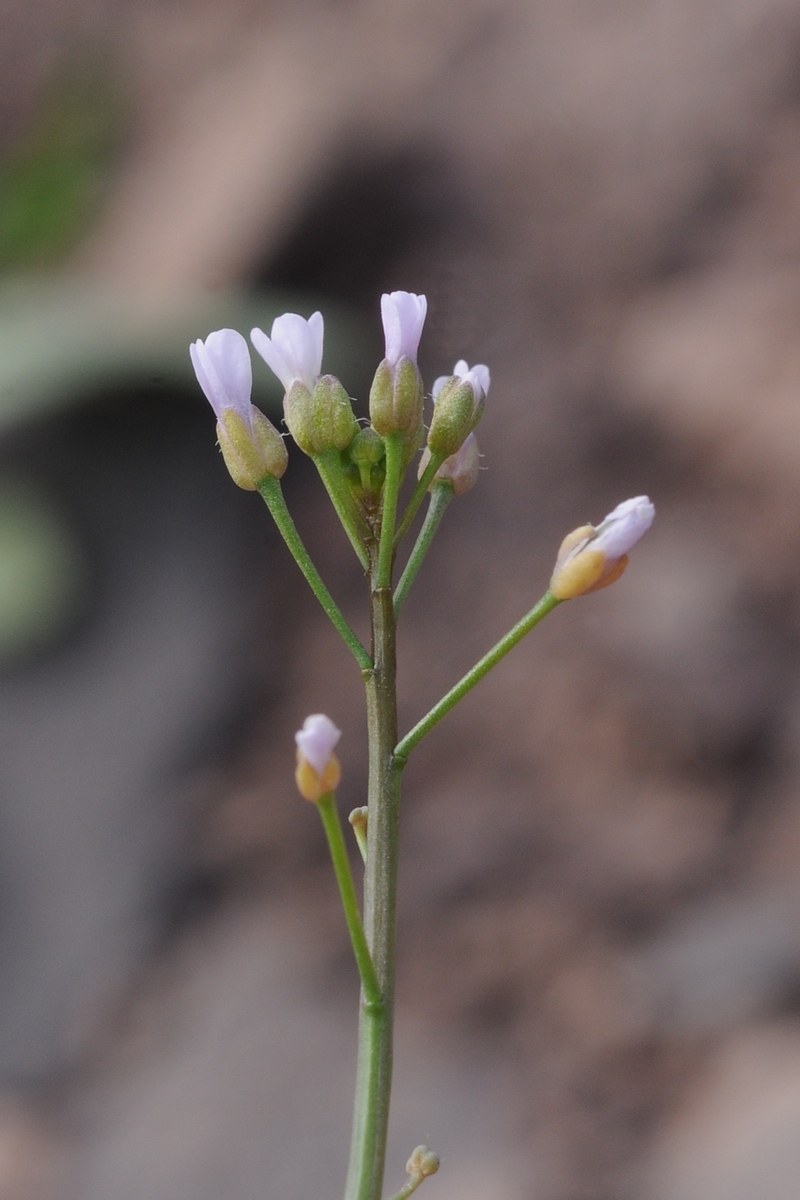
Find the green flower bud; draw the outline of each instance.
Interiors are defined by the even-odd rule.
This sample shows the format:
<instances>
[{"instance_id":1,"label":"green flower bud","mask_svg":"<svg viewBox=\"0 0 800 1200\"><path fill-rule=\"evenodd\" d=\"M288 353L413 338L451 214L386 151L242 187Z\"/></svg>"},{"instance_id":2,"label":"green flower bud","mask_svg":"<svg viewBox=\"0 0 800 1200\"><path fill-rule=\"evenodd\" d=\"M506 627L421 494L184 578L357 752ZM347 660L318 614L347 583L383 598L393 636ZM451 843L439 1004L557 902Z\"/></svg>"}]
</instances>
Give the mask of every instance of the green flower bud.
<instances>
[{"instance_id":1,"label":"green flower bud","mask_svg":"<svg viewBox=\"0 0 800 1200\"><path fill-rule=\"evenodd\" d=\"M489 387L489 370L483 365L477 365L471 369L463 359L455 365L453 377L439 377L433 386L434 411L428 436L428 446L432 452L447 459L456 452L482 416Z\"/></svg>"},{"instance_id":2,"label":"green flower bud","mask_svg":"<svg viewBox=\"0 0 800 1200\"><path fill-rule=\"evenodd\" d=\"M346 458L349 465L348 478L351 488L358 498L368 503L376 500L381 491L385 476L385 450L383 441L373 428L368 426L359 430L348 447Z\"/></svg>"},{"instance_id":3,"label":"green flower bud","mask_svg":"<svg viewBox=\"0 0 800 1200\"><path fill-rule=\"evenodd\" d=\"M397 433L402 433L407 441L412 441L419 436L423 426L423 387L421 375L414 361L407 357L401 357L394 366L386 359L380 364L374 378L370 393L370 416L373 427L382 437Z\"/></svg>"},{"instance_id":4,"label":"green flower bud","mask_svg":"<svg viewBox=\"0 0 800 1200\"><path fill-rule=\"evenodd\" d=\"M245 490L255 491L259 482L268 475L279 480L288 466L288 456L285 444L279 433L267 418L255 406L250 406L249 423L238 412L231 408L224 409L221 413L217 425L217 437L226 466L235 483Z\"/></svg>"},{"instance_id":5,"label":"green flower bud","mask_svg":"<svg viewBox=\"0 0 800 1200\"><path fill-rule=\"evenodd\" d=\"M358 431L358 427L350 399L340 381L332 375L324 375L319 378L311 392L302 381L294 381L284 400L284 408L286 423L297 445L306 453L312 456L318 455L330 449L343 450L349 446Z\"/></svg>"}]
</instances>

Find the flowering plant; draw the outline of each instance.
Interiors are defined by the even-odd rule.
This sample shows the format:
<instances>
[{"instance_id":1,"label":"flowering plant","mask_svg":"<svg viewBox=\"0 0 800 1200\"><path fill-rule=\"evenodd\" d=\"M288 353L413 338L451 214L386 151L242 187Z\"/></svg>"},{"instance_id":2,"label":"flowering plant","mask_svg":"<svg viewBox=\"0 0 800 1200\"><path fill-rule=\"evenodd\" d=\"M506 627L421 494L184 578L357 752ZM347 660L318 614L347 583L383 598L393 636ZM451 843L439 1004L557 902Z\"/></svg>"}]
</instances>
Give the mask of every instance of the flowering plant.
<instances>
[{"instance_id":1,"label":"flowering plant","mask_svg":"<svg viewBox=\"0 0 800 1200\"><path fill-rule=\"evenodd\" d=\"M427 309L426 299L403 291L383 296L381 307L387 349L369 391L370 424L360 426L343 385L332 375L322 375L323 317L286 314L274 321L270 337L254 328L251 342L283 384L285 421L298 447L313 459L369 586L372 641L368 651L344 617L309 556L284 501L280 481L289 461L281 434L250 402L251 364L245 339L234 330L219 330L190 347L198 380L217 417L217 435L226 465L237 485L260 493L307 582L355 659L365 684L369 754L368 804L350 813L350 822L364 866L363 903L359 901L335 798L342 770L335 752L341 733L323 714L310 715L297 735L297 785L301 795L318 808L328 843L361 983L358 1057L353 1127L345 1200L381 1200L392 1072L395 916L397 887L399 802L403 770L413 750L441 719L529 632L561 602L614 583L626 567L628 554L652 523L655 508L644 495L619 504L599 526L583 525L563 539L549 587L540 600L410 731L399 737L397 721L395 634L399 615L449 503L478 483L479 453L474 430L482 416L490 386L489 368L458 361L451 376L438 377L433 386L433 412L413 491L401 512L401 487L407 470L425 439L423 382L416 360ZM439 1166L436 1153L419 1145L407 1160L407 1181L392 1200L405 1200ZM398 582L394 581L396 554L427 495L427 511Z\"/></svg>"}]
</instances>

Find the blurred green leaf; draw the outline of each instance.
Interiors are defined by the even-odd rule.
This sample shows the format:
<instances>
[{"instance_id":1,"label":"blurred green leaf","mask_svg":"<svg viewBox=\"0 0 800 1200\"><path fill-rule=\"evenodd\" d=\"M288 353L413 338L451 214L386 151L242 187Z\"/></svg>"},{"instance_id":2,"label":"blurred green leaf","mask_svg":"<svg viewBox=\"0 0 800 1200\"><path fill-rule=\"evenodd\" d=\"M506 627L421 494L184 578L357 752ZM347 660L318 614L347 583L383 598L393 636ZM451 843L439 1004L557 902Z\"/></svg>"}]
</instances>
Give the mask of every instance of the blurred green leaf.
<instances>
[{"instance_id":1,"label":"blurred green leaf","mask_svg":"<svg viewBox=\"0 0 800 1200\"><path fill-rule=\"evenodd\" d=\"M72 532L60 514L33 483L19 476L0 480L0 665L4 665L39 645L63 634L76 615L85 592L85 564Z\"/></svg>"},{"instance_id":2,"label":"blurred green leaf","mask_svg":"<svg viewBox=\"0 0 800 1200\"><path fill-rule=\"evenodd\" d=\"M122 125L122 104L108 77L83 65L61 78L44 98L33 124L0 164L0 269L49 266L59 261L84 234L99 209Z\"/></svg>"}]
</instances>

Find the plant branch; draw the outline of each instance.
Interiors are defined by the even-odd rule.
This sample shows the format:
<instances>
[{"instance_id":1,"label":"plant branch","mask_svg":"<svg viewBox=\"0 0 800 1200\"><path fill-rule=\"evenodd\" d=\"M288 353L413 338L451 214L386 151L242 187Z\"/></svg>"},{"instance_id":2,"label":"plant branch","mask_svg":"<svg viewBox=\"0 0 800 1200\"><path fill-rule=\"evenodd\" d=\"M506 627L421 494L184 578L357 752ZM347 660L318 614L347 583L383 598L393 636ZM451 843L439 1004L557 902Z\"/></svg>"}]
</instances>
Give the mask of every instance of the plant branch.
<instances>
[{"instance_id":1,"label":"plant branch","mask_svg":"<svg viewBox=\"0 0 800 1200\"><path fill-rule=\"evenodd\" d=\"M267 475L258 484L258 491L266 503L285 542L317 599L355 658L363 673L372 670L372 659L344 617L321 578L302 542L285 502L279 480Z\"/></svg>"},{"instance_id":2,"label":"plant branch","mask_svg":"<svg viewBox=\"0 0 800 1200\"><path fill-rule=\"evenodd\" d=\"M422 502L430 484L444 459L438 455L431 455L430 461L417 484L394 536L394 544L395 550L405 536Z\"/></svg>"},{"instance_id":3,"label":"plant branch","mask_svg":"<svg viewBox=\"0 0 800 1200\"><path fill-rule=\"evenodd\" d=\"M366 941L342 829L334 794L330 792L320 798L317 805L326 835L353 949L361 980L365 1001L371 1005L380 1005L383 999L370 952Z\"/></svg>"},{"instance_id":4,"label":"plant branch","mask_svg":"<svg viewBox=\"0 0 800 1200\"><path fill-rule=\"evenodd\" d=\"M448 480L442 480L434 485L430 501L423 524L394 594L394 612L397 620L407 595L426 556L447 507L454 496L453 484Z\"/></svg>"},{"instance_id":5,"label":"plant branch","mask_svg":"<svg viewBox=\"0 0 800 1200\"><path fill-rule=\"evenodd\" d=\"M561 602L548 590L534 608L503 637L413 728L397 745L394 752L395 759L404 764L412 750L465 695L530 631Z\"/></svg>"},{"instance_id":6,"label":"plant branch","mask_svg":"<svg viewBox=\"0 0 800 1200\"><path fill-rule=\"evenodd\" d=\"M369 557L365 546L362 525L352 495L347 490L341 475L341 465L338 452L334 449L319 455L313 456L313 460L341 523L361 565L365 571L369 568Z\"/></svg>"}]
</instances>

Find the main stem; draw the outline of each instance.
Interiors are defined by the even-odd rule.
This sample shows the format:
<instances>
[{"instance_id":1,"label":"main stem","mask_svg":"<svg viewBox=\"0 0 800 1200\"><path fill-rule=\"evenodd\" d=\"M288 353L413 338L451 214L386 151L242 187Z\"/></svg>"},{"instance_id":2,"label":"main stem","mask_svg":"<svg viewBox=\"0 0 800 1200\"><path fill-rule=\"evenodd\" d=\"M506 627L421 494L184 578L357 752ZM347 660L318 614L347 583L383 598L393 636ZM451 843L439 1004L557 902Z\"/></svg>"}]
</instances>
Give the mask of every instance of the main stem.
<instances>
[{"instance_id":1,"label":"main stem","mask_svg":"<svg viewBox=\"0 0 800 1200\"><path fill-rule=\"evenodd\" d=\"M383 1000L379 1004L369 1003L362 990L354 1121L345 1200L380 1200L382 1192L392 1073L394 977L398 828L401 767L392 754L397 741L395 626L391 586L377 587L377 562L373 559L371 606L373 638L373 670L365 672L369 745L369 766L367 852L364 888L364 929Z\"/></svg>"}]
</instances>

